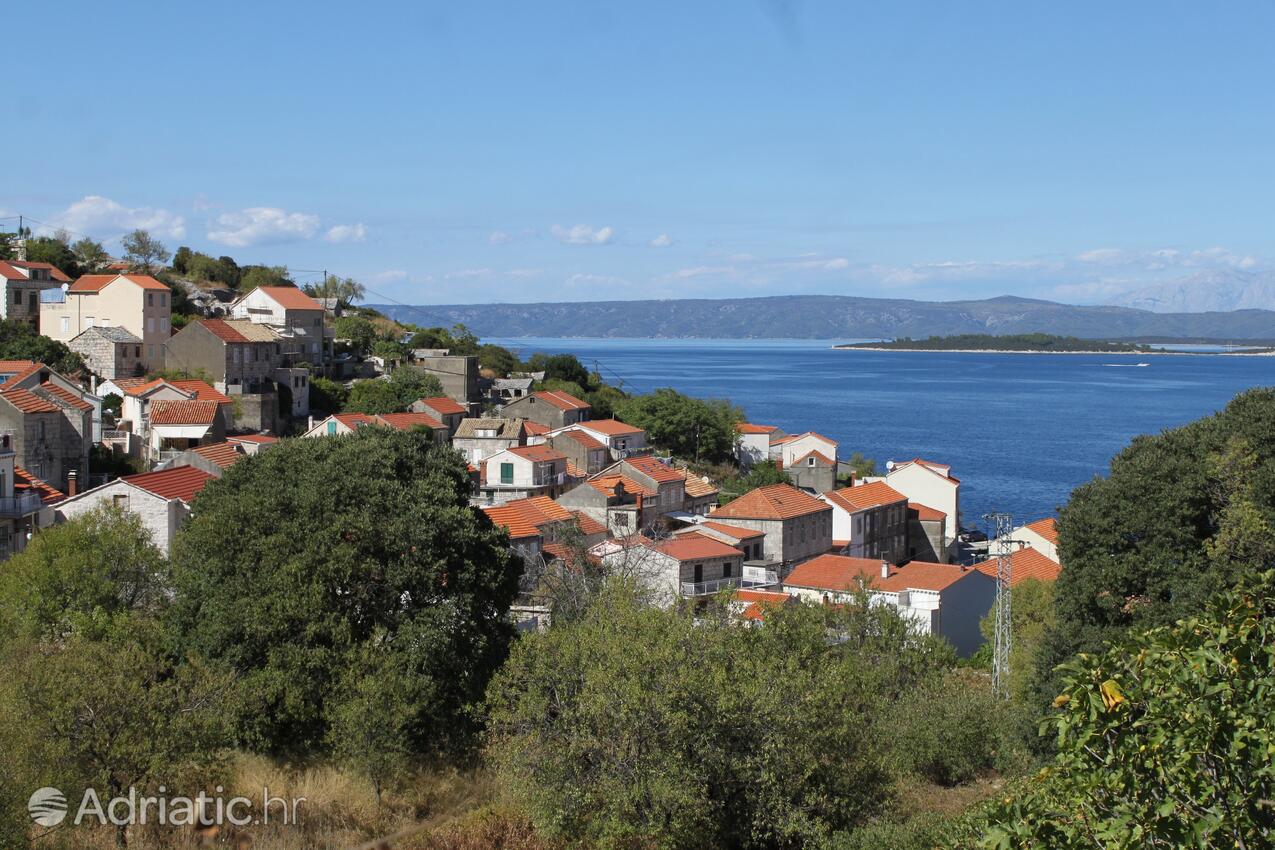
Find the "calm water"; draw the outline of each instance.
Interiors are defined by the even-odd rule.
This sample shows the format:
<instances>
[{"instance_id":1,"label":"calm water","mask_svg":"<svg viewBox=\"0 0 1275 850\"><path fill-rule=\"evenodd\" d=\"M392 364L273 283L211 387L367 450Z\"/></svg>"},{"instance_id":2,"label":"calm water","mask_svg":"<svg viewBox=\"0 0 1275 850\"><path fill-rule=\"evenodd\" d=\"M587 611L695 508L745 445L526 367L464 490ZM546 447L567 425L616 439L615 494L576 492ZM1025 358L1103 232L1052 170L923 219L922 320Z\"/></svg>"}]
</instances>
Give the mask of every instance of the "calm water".
<instances>
[{"instance_id":1,"label":"calm water","mask_svg":"<svg viewBox=\"0 0 1275 850\"><path fill-rule=\"evenodd\" d=\"M751 421L776 425L791 433L812 429L839 441L842 458L857 450L883 463L920 456L950 463L962 483L962 507L967 526L989 510L1008 511L1025 521L1052 513L1077 485L1107 470L1110 458L1136 435L1174 427L1222 408L1238 391L1275 383L1275 357L1040 355L833 351L827 341L511 339L498 341L527 355L535 351L575 353L591 369L595 359L610 382L623 378L627 389L643 392L665 385L695 396L728 398L743 408Z\"/></svg>"}]
</instances>

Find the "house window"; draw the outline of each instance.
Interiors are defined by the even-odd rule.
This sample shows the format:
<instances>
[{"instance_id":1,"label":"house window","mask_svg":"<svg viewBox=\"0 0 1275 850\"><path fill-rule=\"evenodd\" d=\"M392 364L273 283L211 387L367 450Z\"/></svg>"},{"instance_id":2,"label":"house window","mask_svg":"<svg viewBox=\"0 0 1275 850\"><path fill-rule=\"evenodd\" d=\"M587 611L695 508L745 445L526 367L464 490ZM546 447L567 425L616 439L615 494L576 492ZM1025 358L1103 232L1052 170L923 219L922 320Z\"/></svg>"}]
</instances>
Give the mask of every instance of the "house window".
<instances>
[{"instance_id":1,"label":"house window","mask_svg":"<svg viewBox=\"0 0 1275 850\"><path fill-rule=\"evenodd\" d=\"M155 344L148 344L147 349L148 353L148 357L153 358L155 355Z\"/></svg>"},{"instance_id":2,"label":"house window","mask_svg":"<svg viewBox=\"0 0 1275 850\"><path fill-rule=\"evenodd\" d=\"M697 585L703 581L703 563L696 563L693 568L693 580Z\"/></svg>"},{"instance_id":3,"label":"house window","mask_svg":"<svg viewBox=\"0 0 1275 850\"><path fill-rule=\"evenodd\" d=\"M328 435L335 435L337 430L337 423L334 421L329 421L327 427L327 431Z\"/></svg>"},{"instance_id":4,"label":"house window","mask_svg":"<svg viewBox=\"0 0 1275 850\"><path fill-rule=\"evenodd\" d=\"M812 467L815 466L815 458L812 457L808 459L808 465Z\"/></svg>"},{"instance_id":5,"label":"house window","mask_svg":"<svg viewBox=\"0 0 1275 850\"><path fill-rule=\"evenodd\" d=\"M167 306L167 293L160 293L160 306Z\"/></svg>"},{"instance_id":6,"label":"house window","mask_svg":"<svg viewBox=\"0 0 1275 850\"><path fill-rule=\"evenodd\" d=\"M159 320L159 328L161 332L168 332L168 319L161 317Z\"/></svg>"},{"instance_id":7,"label":"house window","mask_svg":"<svg viewBox=\"0 0 1275 850\"><path fill-rule=\"evenodd\" d=\"M38 295L36 291L31 291L29 294L28 303L29 309L34 310L38 310Z\"/></svg>"},{"instance_id":8,"label":"house window","mask_svg":"<svg viewBox=\"0 0 1275 850\"><path fill-rule=\"evenodd\" d=\"M70 316L63 316L60 321L60 325L62 334L68 334L70 329Z\"/></svg>"},{"instance_id":9,"label":"house window","mask_svg":"<svg viewBox=\"0 0 1275 850\"><path fill-rule=\"evenodd\" d=\"M511 463L500 463L500 482L503 484L512 484L514 479L514 465Z\"/></svg>"},{"instance_id":10,"label":"house window","mask_svg":"<svg viewBox=\"0 0 1275 850\"><path fill-rule=\"evenodd\" d=\"M86 316L84 320L84 329L88 329L94 327L94 317L90 316Z\"/></svg>"},{"instance_id":11,"label":"house window","mask_svg":"<svg viewBox=\"0 0 1275 850\"><path fill-rule=\"evenodd\" d=\"M154 293L147 293L147 306L154 306Z\"/></svg>"},{"instance_id":12,"label":"house window","mask_svg":"<svg viewBox=\"0 0 1275 850\"><path fill-rule=\"evenodd\" d=\"M135 346L135 357L140 358L142 354L141 347L140 345Z\"/></svg>"},{"instance_id":13,"label":"house window","mask_svg":"<svg viewBox=\"0 0 1275 850\"><path fill-rule=\"evenodd\" d=\"M114 507L121 510L128 510L129 504L129 498L128 494L115 494L112 499Z\"/></svg>"},{"instance_id":14,"label":"house window","mask_svg":"<svg viewBox=\"0 0 1275 850\"><path fill-rule=\"evenodd\" d=\"M728 561L723 564L723 578L732 578L732 568L733 566L731 562Z\"/></svg>"},{"instance_id":15,"label":"house window","mask_svg":"<svg viewBox=\"0 0 1275 850\"><path fill-rule=\"evenodd\" d=\"M14 304L20 306L22 301L22 296L21 291L14 291Z\"/></svg>"}]
</instances>

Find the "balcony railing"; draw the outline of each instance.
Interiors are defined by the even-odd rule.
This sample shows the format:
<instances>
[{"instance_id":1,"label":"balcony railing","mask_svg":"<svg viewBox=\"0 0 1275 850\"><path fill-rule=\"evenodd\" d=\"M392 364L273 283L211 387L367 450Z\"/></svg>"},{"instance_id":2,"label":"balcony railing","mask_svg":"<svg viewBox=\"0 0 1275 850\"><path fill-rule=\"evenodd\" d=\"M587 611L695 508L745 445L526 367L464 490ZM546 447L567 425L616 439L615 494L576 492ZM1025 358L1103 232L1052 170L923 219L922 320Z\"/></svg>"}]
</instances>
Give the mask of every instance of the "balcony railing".
<instances>
[{"instance_id":1,"label":"balcony railing","mask_svg":"<svg viewBox=\"0 0 1275 850\"><path fill-rule=\"evenodd\" d=\"M11 518L25 516L38 512L43 504L39 493L24 493L10 497L0 497L0 516Z\"/></svg>"},{"instance_id":2,"label":"balcony railing","mask_svg":"<svg viewBox=\"0 0 1275 850\"><path fill-rule=\"evenodd\" d=\"M776 573L772 571L761 571L765 574L759 575L755 572L751 575L721 578L714 580L699 582L681 582L681 592L683 596L694 596L711 595L728 588L748 589L772 586L778 583L778 578Z\"/></svg>"}]
</instances>

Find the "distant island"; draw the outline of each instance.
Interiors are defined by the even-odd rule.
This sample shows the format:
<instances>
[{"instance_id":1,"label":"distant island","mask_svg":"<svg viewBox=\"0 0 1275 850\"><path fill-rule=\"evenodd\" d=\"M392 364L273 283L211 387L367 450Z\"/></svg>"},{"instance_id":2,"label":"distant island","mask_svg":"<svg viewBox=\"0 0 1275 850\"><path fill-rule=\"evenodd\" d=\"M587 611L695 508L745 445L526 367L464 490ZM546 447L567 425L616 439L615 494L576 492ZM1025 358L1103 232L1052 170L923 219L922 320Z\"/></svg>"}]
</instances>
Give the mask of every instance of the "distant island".
<instances>
[{"instance_id":1,"label":"distant island","mask_svg":"<svg viewBox=\"0 0 1275 850\"><path fill-rule=\"evenodd\" d=\"M946 336L931 336L925 339L899 338L891 341L844 344L833 347L839 349L857 349L911 351L964 351L1074 353L1155 353L1155 349L1143 344L1088 339L1039 333L1009 335L965 334Z\"/></svg>"}]
</instances>

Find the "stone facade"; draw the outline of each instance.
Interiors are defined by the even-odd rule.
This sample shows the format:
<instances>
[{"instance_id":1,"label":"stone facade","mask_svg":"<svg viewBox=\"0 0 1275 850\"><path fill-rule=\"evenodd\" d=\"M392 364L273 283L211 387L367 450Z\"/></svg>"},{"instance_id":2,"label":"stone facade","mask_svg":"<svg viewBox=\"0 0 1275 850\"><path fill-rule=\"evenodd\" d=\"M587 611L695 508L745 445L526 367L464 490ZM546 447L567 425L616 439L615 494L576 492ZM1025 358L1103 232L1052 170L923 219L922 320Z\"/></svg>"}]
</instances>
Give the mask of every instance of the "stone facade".
<instances>
[{"instance_id":1,"label":"stone facade","mask_svg":"<svg viewBox=\"0 0 1275 850\"><path fill-rule=\"evenodd\" d=\"M82 356L90 370L105 380L142 376L146 372L143 354L143 341L126 329L119 327L93 327L83 331L67 343L69 348Z\"/></svg>"}]
</instances>

